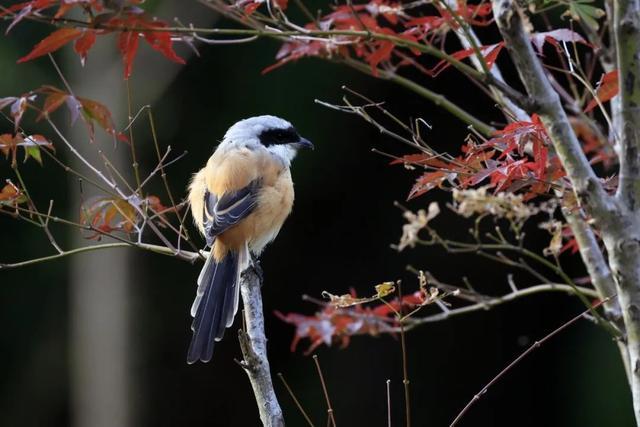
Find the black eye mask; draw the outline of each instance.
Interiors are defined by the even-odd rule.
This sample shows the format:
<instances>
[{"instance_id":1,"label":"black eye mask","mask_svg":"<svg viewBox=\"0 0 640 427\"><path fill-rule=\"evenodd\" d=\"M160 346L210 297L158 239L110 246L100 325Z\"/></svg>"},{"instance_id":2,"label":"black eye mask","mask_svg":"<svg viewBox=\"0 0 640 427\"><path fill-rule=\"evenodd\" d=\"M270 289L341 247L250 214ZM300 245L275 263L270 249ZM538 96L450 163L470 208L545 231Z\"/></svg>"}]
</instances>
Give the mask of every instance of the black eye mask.
<instances>
[{"instance_id":1,"label":"black eye mask","mask_svg":"<svg viewBox=\"0 0 640 427\"><path fill-rule=\"evenodd\" d=\"M285 129L281 129L273 128L265 130L259 135L259 139L262 144L267 147L274 145L278 145L294 143L298 142L300 139L300 137L296 130L292 127Z\"/></svg>"}]
</instances>

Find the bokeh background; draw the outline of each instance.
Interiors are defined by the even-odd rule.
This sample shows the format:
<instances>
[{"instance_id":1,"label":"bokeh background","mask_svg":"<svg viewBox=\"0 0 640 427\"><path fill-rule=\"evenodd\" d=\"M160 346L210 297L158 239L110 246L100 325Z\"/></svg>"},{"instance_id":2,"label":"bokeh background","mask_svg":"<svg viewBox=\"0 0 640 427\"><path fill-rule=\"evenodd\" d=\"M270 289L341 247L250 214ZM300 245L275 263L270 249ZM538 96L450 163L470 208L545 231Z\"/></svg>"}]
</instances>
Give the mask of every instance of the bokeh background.
<instances>
[{"instance_id":1,"label":"bokeh background","mask_svg":"<svg viewBox=\"0 0 640 427\"><path fill-rule=\"evenodd\" d=\"M417 173L389 165L387 159L370 151L372 147L402 155L407 150L357 118L314 104L314 99L338 102L345 84L385 104L401 118L422 117L434 126L427 139L436 148L455 153L467 133L464 125L426 101L398 87L319 60L303 60L262 76L260 70L273 63L278 42L262 40L250 44L202 47L198 58L182 45L177 48L190 61L183 67L169 62L143 45L130 82L134 111L149 103L155 113L161 145L189 155L169 169L169 177L173 193L182 197L191 174L204 163L227 128L240 118L269 113L287 118L317 146L314 152L302 152L292 166L297 195L294 211L279 236L263 255L265 305L272 372L282 372L318 426L325 421L325 404L312 359L304 354L305 342L293 354L289 349L294 327L277 320L272 310L312 314L318 307L301 300L302 293L318 297L323 290L344 294L351 286L360 294L370 294L375 283L402 278L407 289L417 285L416 278L405 269L408 264L430 271L441 280L459 284L464 275L480 290L491 294L506 293L509 270L473 256L451 256L436 248L418 248L398 253L389 247L399 239L403 220L393 201L403 201ZM127 249L86 254L0 273L0 426L258 426L258 415L247 377L234 361L240 354L233 327L217 347L212 363L188 366L184 360L191 333L189 312L199 268L168 257ZM487 392L462 421L462 426L632 426L631 401L616 348L606 333L584 320L543 346ZM408 334L408 357L414 426L446 426L473 395L529 344L583 310L576 300L561 294L535 296L494 309L422 327ZM403 404L400 340L390 336L354 338L346 349L322 346L317 350L340 426L386 425L385 380L391 379L393 425L403 425ZM77 94L106 102L121 127L126 123L126 89L114 39L98 44L83 69L69 47L54 56ZM16 66L16 61L50 30L45 24L24 23L0 38L0 97L20 94L44 84L63 85L47 58ZM53 198L56 215L79 218L79 185L46 157L42 168L33 162L20 166L40 207ZM0 262L12 262L53 253L42 231L2 215L0 219ZM435 81L415 75L423 84L441 91L487 122L502 118L470 83L451 70ZM196 2L146 1L144 8L168 20L176 16L200 26L231 25ZM155 154L147 121L140 119L135 126L135 138L143 173L155 167ZM445 210L434 222L446 234L462 236L467 224ZM289 426L305 424L280 382L275 383ZM76 230L54 225L53 230L65 248L88 244ZM66 131L76 145L93 153L79 124ZM431 200L447 201L447 195L433 193L406 204L412 209L425 208ZM128 147L114 147L104 136L99 144L110 156L127 158ZM533 228L528 241L537 249L546 246L549 235ZM33 122L32 115L26 122L29 130L50 134L50 130ZM7 162L0 159L0 179L13 178ZM149 190L167 200L160 180L153 181ZM571 275L584 275L579 263L566 260ZM68 125L67 113L57 113L55 120ZM0 132L9 132L12 126L2 118ZM61 147L57 150L63 159L69 158Z\"/></svg>"}]
</instances>

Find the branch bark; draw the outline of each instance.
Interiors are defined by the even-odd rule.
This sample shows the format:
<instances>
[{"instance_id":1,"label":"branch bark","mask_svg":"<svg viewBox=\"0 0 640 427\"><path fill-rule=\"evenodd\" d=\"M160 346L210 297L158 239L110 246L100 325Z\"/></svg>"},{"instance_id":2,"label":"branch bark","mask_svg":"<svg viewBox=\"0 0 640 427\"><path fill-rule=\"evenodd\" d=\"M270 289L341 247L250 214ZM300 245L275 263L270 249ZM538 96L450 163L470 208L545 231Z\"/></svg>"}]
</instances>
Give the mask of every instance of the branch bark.
<instances>
[{"instance_id":1,"label":"branch bark","mask_svg":"<svg viewBox=\"0 0 640 427\"><path fill-rule=\"evenodd\" d=\"M617 196L626 206L630 210L635 212L639 209L640 185L640 137L638 126L640 119L640 2L636 0L620 0L614 2L614 18L613 29L615 36L620 91L619 96L621 119L619 123L620 129L615 130L620 137L621 143L619 148L620 162L620 175Z\"/></svg>"},{"instance_id":2,"label":"branch bark","mask_svg":"<svg viewBox=\"0 0 640 427\"><path fill-rule=\"evenodd\" d=\"M244 317L246 324L246 331L239 329L239 341L244 360L240 362L250 380L257 403L261 421L265 427L284 427L283 415L273 386L267 354L267 340L265 334L261 291L262 275L259 266L255 263L243 272L240 285L244 309Z\"/></svg>"},{"instance_id":3,"label":"branch bark","mask_svg":"<svg viewBox=\"0 0 640 427\"><path fill-rule=\"evenodd\" d=\"M580 254L594 286L598 293L600 300L617 293L615 282L609 267L599 246L593 231L582 216L582 211L571 211L567 209L563 209L564 216L570 226L578 244ZM605 304L605 311L609 319L616 321L621 320L622 316L619 304L614 298Z\"/></svg>"}]
</instances>

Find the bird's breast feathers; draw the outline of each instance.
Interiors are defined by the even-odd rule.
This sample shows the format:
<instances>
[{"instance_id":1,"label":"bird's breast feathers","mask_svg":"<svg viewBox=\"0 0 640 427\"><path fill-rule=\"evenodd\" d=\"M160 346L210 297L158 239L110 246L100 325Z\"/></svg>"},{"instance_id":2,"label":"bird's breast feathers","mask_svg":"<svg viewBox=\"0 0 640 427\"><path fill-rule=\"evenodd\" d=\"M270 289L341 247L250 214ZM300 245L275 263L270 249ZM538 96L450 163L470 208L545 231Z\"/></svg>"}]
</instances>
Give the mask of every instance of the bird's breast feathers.
<instances>
[{"instance_id":1,"label":"bird's breast feathers","mask_svg":"<svg viewBox=\"0 0 640 427\"><path fill-rule=\"evenodd\" d=\"M224 152L216 151L210 158L205 168L195 175L191 185L189 197L193 215L200 230L203 230L202 220L204 211L204 195L207 190L218 197L226 193L242 189L258 178L261 182L256 206L253 212L236 225L217 236L213 249L215 258L222 259L230 249L239 251L246 242L254 253L260 253L265 245L275 238L292 208L294 197L293 185L289 169L267 152L243 148Z\"/></svg>"}]
</instances>

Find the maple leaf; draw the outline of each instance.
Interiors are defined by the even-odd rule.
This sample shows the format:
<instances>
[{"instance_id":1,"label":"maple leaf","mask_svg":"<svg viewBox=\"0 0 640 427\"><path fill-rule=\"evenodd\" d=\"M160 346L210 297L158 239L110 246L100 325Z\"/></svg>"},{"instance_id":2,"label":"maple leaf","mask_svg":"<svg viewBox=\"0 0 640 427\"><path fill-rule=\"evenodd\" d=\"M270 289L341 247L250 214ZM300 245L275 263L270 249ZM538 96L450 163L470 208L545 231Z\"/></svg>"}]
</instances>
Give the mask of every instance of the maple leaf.
<instances>
[{"instance_id":1,"label":"maple leaf","mask_svg":"<svg viewBox=\"0 0 640 427\"><path fill-rule=\"evenodd\" d=\"M22 63L39 57L55 51L72 41L77 39L82 36L83 32L82 30L74 28L62 28L50 34L38 43L29 54L19 59L16 63Z\"/></svg>"},{"instance_id":2,"label":"maple leaf","mask_svg":"<svg viewBox=\"0 0 640 427\"><path fill-rule=\"evenodd\" d=\"M89 127L90 136L93 141L94 136L93 123L97 123L102 128L109 134L114 136L119 140L126 142L128 141L125 135L116 131L112 116L108 108L99 102L85 98L78 97L77 100L81 107L83 115L85 118Z\"/></svg>"},{"instance_id":3,"label":"maple leaf","mask_svg":"<svg viewBox=\"0 0 640 427\"><path fill-rule=\"evenodd\" d=\"M499 54L504 46L504 41L493 45L480 46L479 49L488 68L491 69L496 61ZM468 48L452 53L451 56L457 60L461 60L475 55L475 50L472 48ZM435 67L430 70L430 74L435 77L443 71L451 66L451 63L447 60L441 60Z\"/></svg>"},{"instance_id":4,"label":"maple leaf","mask_svg":"<svg viewBox=\"0 0 640 427\"><path fill-rule=\"evenodd\" d=\"M84 66L88 52L94 44L96 40L96 30L86 29L80 37L75 41L74 48L75 52L79 55L81 60L81 64Z\"/></svg>"},{"instance_id":5,"label":"maple leaf","mask_svg":"<svg viewBox=\"0 0 640 427\"><path fill-rule=\"evenodd\" d=\"M35 95L28 96L24 95L19 97L10 97L0 98L0 111L10 105L10 115L12 116L14 123L14 132L18 131L22 117L28 105L28 101L35 99Z\"/></svg>"},{"instance_id":6,"label":"maple leaf","mask_svg":"<svg viewBox=\"0 0 640 427\"><path fill-rule=\"evenodd\" d=\"M43 86L36 90L39 93L46 95L41 111L36 120L37 121L42 120L45 116L50 114L56 110L64 104L70 96L69 94L63 91L52 86Z\"/></svg>"},{"instance_id":7,"label":"maple leaf","mask_svg":"<svg viewBox=\"0 0 640 427\"><path fill-rule=\"evenodd\" d=\"M7 178L5 186L0 189L0 209L4 206L15 207L19 204L25 203L27 199L26 195L14 184Z\"/></svg>"},{"instance_id":8,"label":"maple leaf","mask_svg":"<svg viewBox=\"0 0 640 427\"><path fill-rule=\"evenodd\" d=\"M124 199L105 196L98 196L89 200L83 204L81 212L81 222L90 226L99 232L88 236L89 239L100 239L102 233L109 233L115 231L122 231L130 234L134 229L137 222L137 214L135 208Z\"/></svg>"},{"instance_id":9,"label":"maple leaf","mask_svg":"<svg viewBox=\"0 0 640 427\"><path fill-rule=\"evenodd\" d=\"M41 135L31 135L24 137L19 133L15 135L7 134L0 135L0 150L8 159L11 155L11 164L13 168L17 162L17 151L18 147L22 147L25 151L25 162L30 157L34 158L38 163L42 164L42 161L40 151L40 147L44 147L53 150L53 146L46 138Z\"/></svg>"},{"instance_id":10,"label":"maple leaf","mask_svg":"<svg viewBox=\"0 0 640 427\"><path fill-rule=\"evenodd\" d=\"M604 74L601 79L596 90L597 98L592 99L587 105L584 111L589 112L595 108L600 103L604 103L610 100L618 94L619 90L619 85L618 70L616 69Z\"/></svg>"},{"instance_id":11,"label":"maple leaf","mask_svg":"<svg viewBox=\"0 0 640 427\"><path fill-rule=\"evenodd\" d=\"M167 31L156 31L169 27L165 22L158 20L150 20L143 14L132 14L123 19L118 18L108 21L108 24L114 26L121 26L127 28L121 32L118 38L118 47L122 56L124 65L124 75L125 79L129 79L132 73L133 64L139 45L139 38L141 34L147 43L155 50L161 53L168 59L177 63L184 64L184 59L177 55L173 49L172 33ZM127 29L129 28L136 28L136 30Z\"/></svg>"},{"instance_id":12,"label":"maple leaf","mask_svg":"<svg viewBox=\"0 0 640 427\"><path fill-rule=\"evenodd\" d=\"M26 162L29 158L33 158L36 161L42 166L41 148L46 148L50 150L55 151L53 144L43 136L38 134L34 135L31 135L24 137L23 141L17 145L23 147L25 151L25 156L24 161Z\"/></svg>"},{"instance_id":13,"label":"maple leaf","mask_svg":"<svg viewBox=\"0 0 640 427\"><path fill-rule=\"evenodd\" d=\"M0 137L0 150L8 159L11 154L11 163L12 167L16 165L16 160L17 144L19 141L11 134L2 134Z\"/></svg>"},{"instance_id":14,"label":"maple leaf","mask_svg":"<svg viewBox=\"0 0 640 427\"><path fill-rule=\"evenodd\" d=\"M415 183L411 189L409 194L406 200L409 200L424 194L434 188L438 187L447 177L447 172L443 171L436 171L432 172L427 172L417 179Z\"/></svg>"}]
</instances>

